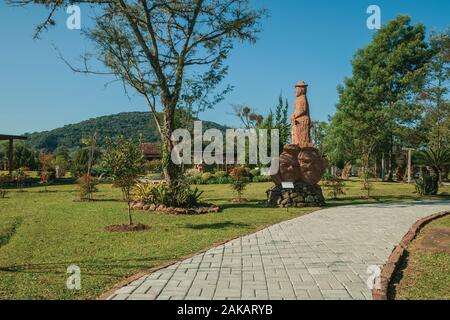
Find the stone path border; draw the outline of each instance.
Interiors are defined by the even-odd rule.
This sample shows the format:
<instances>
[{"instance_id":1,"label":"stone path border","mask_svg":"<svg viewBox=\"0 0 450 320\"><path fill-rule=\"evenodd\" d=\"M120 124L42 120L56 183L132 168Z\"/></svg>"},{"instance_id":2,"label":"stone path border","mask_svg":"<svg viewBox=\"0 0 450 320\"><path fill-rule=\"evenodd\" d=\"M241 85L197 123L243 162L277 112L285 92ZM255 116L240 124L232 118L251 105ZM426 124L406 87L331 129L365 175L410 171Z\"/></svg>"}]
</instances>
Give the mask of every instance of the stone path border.
<instances>
[{"instance_id":1,"label":"stone path border","mask_svg":"<svg viewBox=\"0 0 450 320\"><path fill-rule=\"evenodd\" d=\"M380 288L374 288L372 291L372 295L374 300L387 300L389 287L391 283L392 277L395 272L399 266L399 264L403 257L408 247L411 243L417 236L423 227L424 227L429 223L434 220L450 215L450 211L446 211L428 216L419 220L410 228L408 232L403 238L400 243L396 246L389 258L387 262L383 267L380 277Z\"/></svg>"}]
</instances>

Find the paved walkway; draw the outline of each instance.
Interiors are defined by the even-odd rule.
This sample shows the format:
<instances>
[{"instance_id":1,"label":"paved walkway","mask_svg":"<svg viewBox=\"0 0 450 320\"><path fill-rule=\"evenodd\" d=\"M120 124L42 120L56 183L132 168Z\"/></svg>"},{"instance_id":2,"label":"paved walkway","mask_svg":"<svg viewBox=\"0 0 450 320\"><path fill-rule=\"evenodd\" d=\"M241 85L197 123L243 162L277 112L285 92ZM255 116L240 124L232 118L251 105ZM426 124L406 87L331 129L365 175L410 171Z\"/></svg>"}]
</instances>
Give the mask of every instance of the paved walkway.
<instances>
[{"instance_id":1,"label":"paved walkway","mask_svg":"<svg viewBox=\"0 0 450 320\"><path fill-rule=\"evenodd\" d=\"M200 299L204 300L217 299L277 299L371 299L371 293L366 284L368 277L367 268L372 265L383 266L393 249L412 225L418 220L434 213L450 210L450 202L401 203L375 204L337 207L321 210L302 217L280 223L253 234L239 238L149 275L143 277L116 291L109 299Z\"/></svg>"}]
</instances>

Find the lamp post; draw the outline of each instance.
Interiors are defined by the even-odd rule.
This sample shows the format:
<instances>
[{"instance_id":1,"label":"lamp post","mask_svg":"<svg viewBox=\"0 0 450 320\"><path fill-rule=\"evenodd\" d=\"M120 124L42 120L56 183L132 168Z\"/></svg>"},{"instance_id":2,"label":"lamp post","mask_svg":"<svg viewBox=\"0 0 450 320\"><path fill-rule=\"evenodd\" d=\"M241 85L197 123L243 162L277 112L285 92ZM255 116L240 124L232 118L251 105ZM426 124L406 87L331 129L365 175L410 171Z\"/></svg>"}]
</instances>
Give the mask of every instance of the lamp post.
<instances>
[{"instance_id":1,"label":"lamp post","mask_svg":"<svg viewBox=\"0 0 450 320\"><path fill-rule=\"evenodd\" d=\"M408 183L411 183L411 163L412 151L416 150L412 148L404 148L401 150L408 151L408 170L407 168L408 172Z\"/></svg>"}]
</instances>

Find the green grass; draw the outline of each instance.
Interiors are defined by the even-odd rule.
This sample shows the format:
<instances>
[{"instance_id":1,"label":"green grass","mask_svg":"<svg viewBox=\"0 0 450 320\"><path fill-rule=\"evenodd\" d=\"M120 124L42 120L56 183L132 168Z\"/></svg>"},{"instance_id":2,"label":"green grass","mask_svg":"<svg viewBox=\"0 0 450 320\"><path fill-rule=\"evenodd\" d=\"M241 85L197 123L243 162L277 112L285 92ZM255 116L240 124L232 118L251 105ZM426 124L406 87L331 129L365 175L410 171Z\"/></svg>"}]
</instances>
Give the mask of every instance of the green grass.
<instances>
[{"instance_id":1,"label":"green grass","mask_svg":"<svg viewBox=\"0 0 450 320\"><path fill-rule=\"evenodd\" d=\"M417 248L415 244L421 237L434 228L450 228L450 216L435 220L422 229L418 237L408 248L408 253L407 258L403 260L401 270L396 273L395 278L395 282L391 289L391 298L399 300L450 300L450 254L445 252L426 252Z\"/></svg>"},{"instance_id":2,"label":"green grass","mask_svg":"<svg viewBox=\"0 0 450 320\"><path fill-rule=\"evenodd\" d=\"M217 214L190 216L174 216L138 212L134 214L134 221L151 225L150 231L131 233L111 233L104 230L106 225L127 223L126 204L114 200L120 198L120 191L108 185L102 185L96 197L99 201L89 203L75 202L76 188L72 185L48 187L53 192L42 193L43 187L29 188L23 193L10 190L7 199L0 199L0 236L1 240L0 253L0 299L84 299L95 298L125 278L139 272L205 249L216 243L231 239L240 235L250 233L264 226L306 214L317 209L276 209L264 207L265 193L272 183L259 183L248 186L245 196L251 202L244 204L230 204L233 194L229 185L208 185L198 187L204 191L204 200L222 205L223 211ZM376 183L373 193L377 198L368 201L360 198L363 193L360 182L347 182L347 194L342 200L330 201L328 205L334 205L380 201L401 201L418 199L413 193L414 185L381 183ZM74 264L81 268L81 291L66 290L67 267ZM443 191L449 192L450 187L446 187Z\"/></svg>"}]
</instances>

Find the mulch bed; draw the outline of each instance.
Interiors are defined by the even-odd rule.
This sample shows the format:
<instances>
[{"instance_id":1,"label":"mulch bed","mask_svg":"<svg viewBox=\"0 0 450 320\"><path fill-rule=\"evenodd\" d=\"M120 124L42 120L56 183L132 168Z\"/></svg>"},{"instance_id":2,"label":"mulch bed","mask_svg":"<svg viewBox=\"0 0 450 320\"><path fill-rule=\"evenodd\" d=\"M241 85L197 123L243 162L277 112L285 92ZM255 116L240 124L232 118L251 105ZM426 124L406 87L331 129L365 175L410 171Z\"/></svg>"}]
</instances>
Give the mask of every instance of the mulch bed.
<instances>
[{"instance_id":1,"label":"mulch bed","mask_svg":"<svg viewBox=\"0 0 450 320\"><path fill-rule=\"evenodd\" d=\"M240 199L236 198L237 199L234 199L230 202L237 204L248 203L249 201L247 199L243 198Z\"/></svg>"},{"instance_id":2,"label":"mulch bed","mask_svg":"<svg viewBox=\"0 0 450 320\"><path fill-rule=\"evenodd\" d=\"M144 224L138 223L140 224L136 224L130 225L128 224L114 225L107 226L105 229L110 232L129 232L144 231L150 229L150 226Z\"/></svg>"},{"instance_id":3,"label":"mulch bed","mask_svg":"<svg viewBox=\"0 0 450 320\"><path fill-rule=\"evenodd\" d=\"M220 207L211 204L205 203L201 203L196 207L188 208L168 207L161 205L157 206L153 204L149 204L139 203L134 202L131 205L132 210L154 212L159 213L163 213L177 215L192 215L213 213L217 213L220 211Z\"/></svg>"},{"instance_id":4,"label":"mulch bed","mask_svg":"<svg viewBox=\"0 0 450 320\"><path fill-rule=\"evenodd\" d=\"M446 211L429 216L422 219L418 221L413 225L405 236L404 236L399 245L397 245L391 254L387 262L384 266L381 272L380 279L380 287L372 289L372 296L374 300L387 300L389 287L391 283L392 278L395 272L400 266L408 247L411 243L416 237L419 233L422 228L430 222L436 219L441 218L445 216L450 214L450 211Z\"/></svg>"}]
</instances>

